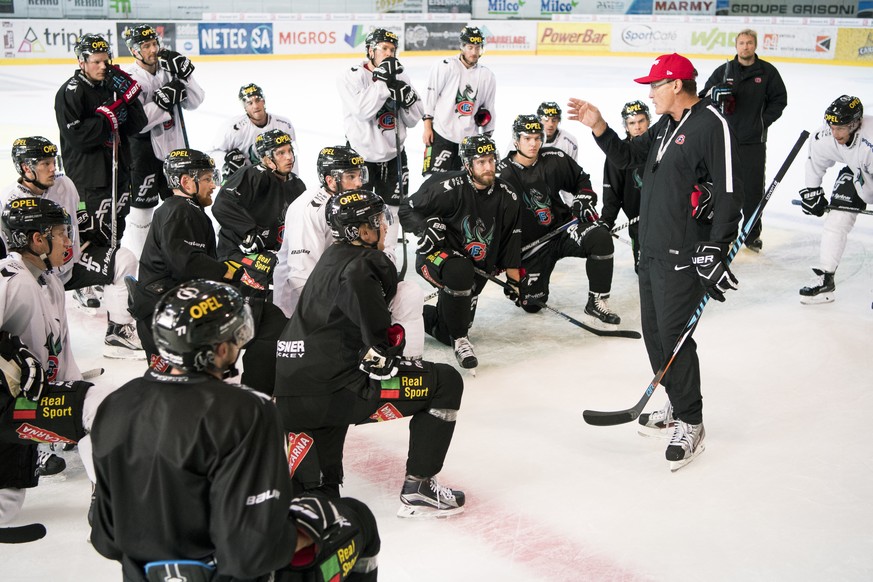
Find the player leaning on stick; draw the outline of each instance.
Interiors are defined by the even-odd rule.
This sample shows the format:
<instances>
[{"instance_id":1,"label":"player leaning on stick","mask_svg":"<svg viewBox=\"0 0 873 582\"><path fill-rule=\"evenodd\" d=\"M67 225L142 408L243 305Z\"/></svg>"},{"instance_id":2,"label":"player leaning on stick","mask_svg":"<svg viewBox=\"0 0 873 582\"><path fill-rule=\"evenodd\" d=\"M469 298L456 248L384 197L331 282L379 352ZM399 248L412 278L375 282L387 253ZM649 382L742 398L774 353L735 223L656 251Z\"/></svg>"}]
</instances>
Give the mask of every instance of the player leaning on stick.
<instances>
[{"instance_id":1,"label":"player leaning on stick","mask_svg":"<svg viewBox=\"0 0 873 582\"><path fill-rule=\"evenodd\" d=\"M597 108L588 102L573 98L569 104L570 116L591 128L597 143L615 166L624 169L645 160L640 213L640 235L641 251L639 277L642 331L652 369L656 372L667 359L680 334L701 300L704 291L718 301L724 301L726 291L736 288L737 281L724 262L730 245L737 237L742 197L736 141L727 124L716 108L696 95L696 70L687 58L674 53L657 57L648 75L634 80L638 83L650 85L649 96L661 118L644 134L627 143L608 126ZM695 342L690 337L678 352L663 382L669 399L663 410L638 417L643 429L664 432L672 424L672 435L665 455L674 470L687 463L703 450L705 436L699 365ZM710 196L691 197L700 182L712 182ZM696 218L710 215L705 205L712 209L711 226Z\"/></svg>"}]
</instances>

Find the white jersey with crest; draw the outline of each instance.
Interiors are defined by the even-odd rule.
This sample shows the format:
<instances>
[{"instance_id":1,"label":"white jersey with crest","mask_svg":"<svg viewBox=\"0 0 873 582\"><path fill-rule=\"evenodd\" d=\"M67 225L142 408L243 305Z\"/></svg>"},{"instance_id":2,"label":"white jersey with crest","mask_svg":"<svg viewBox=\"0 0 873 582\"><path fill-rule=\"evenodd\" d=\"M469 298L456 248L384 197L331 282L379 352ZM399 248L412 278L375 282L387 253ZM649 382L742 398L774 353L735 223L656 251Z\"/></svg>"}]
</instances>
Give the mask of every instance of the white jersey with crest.
<instances>
[{"instance_id":1,"label":"white jersey with crest","mask_svg":"<svg viewBox=\"0 0 873 582\"><path fill-rule=\"evenodd\" d=\"M559 149L565 153L575 161L579 162L578 157L578 152L579 148L577 139L572 135L558 128L552 140L547 140L543 143L543 147L551 147Z\"/></svg>"},{"instance_id":2,"label":"white jersey with crest","mask_svg":"<svg viewBox=\"0 0 873 582\"><path fill-rule=\"evenodd\" d=\"M25 263L21 255L11 251L8 256L0 261L0 328L20 338L22 342L39 360L51 381L73 381L83 379L72 353L65 309L65 298L63 285L55 273L39 270Z\"/></svg>"},{"instance_id":3,"label":"white jersey with crest","mask_svg":"<svg viewBox=\"0 0 873 582\"><path fill-rule=\"evenodd\" d=\"M365 66L370 61L365 61L360 65L349 68L336 82L343 106L344 128L346 137L351 147L361 155L368 162L378 163L394 159L398 155L395 134L394 103L390 98L390 90L384 82L372 80L372 71ZM398 132L401 148L406 138L407 128L416 126L423 114L421 95L409 109L399 107L400 122ZM411 79L404 73L400 73L396 78L412 86Z\"/></svg>"},{"instance_id":4,"label":"white jersey with crest","mask_svg":"<svg viewBox=\"0 0 873 582\"><path fill-rule=\"evenodd\" d=\"M277 129L285 132L292 138L292 145L295 155L295 168L299 167L299 147L296 140L296 133L291 121L284 117L273 115L267 112L267 120L264 126L260 127L256 125L246 113L231 120L222 133L217 138L211 153L218 163L222 163L227 152L237 149L248 157L258 135L273 129Z\"/></svg>"},{"instance_id":5,"label":"white jersey with crest","mask_svg":"<svg viewBox=\"0 0 873 582\"><path fill-rule=\"evenodd\" d=\"M864 116L851 142L846 145L841 145L833 138L830 127L826 124L810 139L805 175L805 184L807 188L820 187L827 169L836 164L848 166L854 175L853 182L858 196L867 204L873 203L873 116Z\"/></svg>"},{"instance_id":6,"label":"white jersey with crest","mask_svg":"<svg viewBox=\"0 0 873 582\"><path fill-rule=\"evenodd\" d=\"M455 143L460 143L464 137L478 134L478 127L475 123L474 116L480 109L487 109L491 114L491 120L484 128L484 133L493 132L496 127L496 107L495 103L496 81L493 73L488 68L478 64L468 69L461 61L459 56L441 60L432 68L424 101L424 114L433 117L433 129L441 136Z\"/></svg>"},{"instance_id":7,"label":"white jersey with crest","mask_svg":"<svg viewBox=\"0 0 873 582\"><path fill-rule=\"evenodd\" d=\"M140 86L142 90L139 97L142 102L148 121L140 133L150 133L152 148L156 159L163 161L172 150L186 147L182 127L173 107L173 114L159 107L154 100L155 93L162 87L174 79L174 75L158 67L154 75L149 72L135 62L124 69ZM186 99L180 103L183 110L195 110L201 105L205 97L205 92L196 80L193 73L186 79L179 79L186 87Z\"/></svg>"}]
</instances>

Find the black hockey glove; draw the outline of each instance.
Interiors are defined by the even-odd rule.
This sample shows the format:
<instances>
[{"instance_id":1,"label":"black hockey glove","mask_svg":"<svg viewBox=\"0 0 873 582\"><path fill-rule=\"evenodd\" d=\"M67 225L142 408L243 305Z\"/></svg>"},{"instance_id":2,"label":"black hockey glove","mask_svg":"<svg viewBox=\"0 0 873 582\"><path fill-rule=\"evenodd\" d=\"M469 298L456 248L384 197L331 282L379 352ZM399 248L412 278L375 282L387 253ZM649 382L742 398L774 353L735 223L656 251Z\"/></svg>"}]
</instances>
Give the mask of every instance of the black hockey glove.
<instances>
[{"instance_id":1,"label":"black hockey glove","mask_svg":"<svg viewBox=\"0 0 873 582\"><path fill-rule=\"evenodd\" d=\"M710 98L713 103L722 103L732 97L733 91L732 84L726 83L721 83L713 86L710 91Z\"/></svg>"},{"instance_id":2,"label":"black hockey glove","mask_svg":"<svg viewBox=\"0 0 873 582\"><path fill-rule=\"evenodd\" d=\"M391 96L399 105L405 109L409 109L419 98L415 91L406 83L402 81L396 81L390 85Z\"/></svg>"},{"instance_id":3,"label":"black hockey glove","mask_svg":"<svg viewBox=\"0 0 873 582\"><path fill-rule=\"evenodd\" d=\"M141 92L141 87L132 77L116 65L109 65L107 68L107 79L110 85L116 93L127 104L136 99Z\"/></svg>"},{"instance_id":4,"label":"black hockey glove","mask_svg":"<svg viewBox=\"0 0 873 582\"><path fill-rule=\"evenodd\" d=\"M188 57L174 51L163 49L158 54L158 60L161 68L183 79L187 79L193 72L195 67Z\"/></svg>"},{"instance_id":5,"label":"black hockey glove","mask_svg":"<svg viewBox=\"0 0 873 582\"><path fill-rule=\"evenodd\" d=\"M823 216L827 207L827 202L824 191L820 186L815 188L804 188L799 191L801 199L802 211L806 214L820 217Z\"/></svg>"},{"instance_id":6,"label":"black hockey glove","mask_svg":"<svg viewBox=\"0 0 873 582\"><path fill-rule=\"evenodd\" d=\"M431 217L426 222L426 227L418 242L417 253L426 255L441 247L445 238L446 227L439 217Z\"/></svg>"},{"instance_id":7,"label":"black hockey glove","mask_svg":"<svg viewBox=\"0 0 873 582\"><path fill-rule=\"evenodd\" d=\"M474 122L477 127L485 127L490 123L492 119L492 115L488 109L481 108L474 114Z\"/></svg>"},{"instance_id":8,"label":"black hockey glove","mask_svg":"<svg viewBox=\"0 0 873 582\"><path fill-rule=\"evenodd\" d=\"M222 180L225 181L238 170L249 164L249 163L245 155L238 149L234 149L227 152L224 158L224 163L222 171Z\"/></svg>"},{"instance_id":9,"label":"black hockey glove","mask_svg":"<svg viewBox=\"0 0 873 582\"><path fill-rule=\"evenodd\" d=\"M331 579L344 580L351 571L356 571L351 566L357 563L362 544L359 538L352 542L360 533L359 527L351 522L347 516L342 515L335 504L325 495L313 492L308 492L292 499L289 509L289 518L294 521L297 528L313 541L313 545L305 547L294 554L290 566L291 570L311 568L314 564L316 571L325 571L315 564L316 560L333 566L330 570L339 566L343 573Z\"/></svg>"},{"instance_id":10,"label":"black hockey glove","mask_svg":"<svg viewBox=\"0 0 873 582\"><path fill-rule=\"evenodd\" d=\"M388 57L381 62L380 65L374 68L372 77L374 81L382 81L388 84L392 83L396 80L396 76L402 72L403 72L403 67L397 59L393 57Z\"/></svg>"},{"instance_id":11,"label":"black hockey glove","mask_svg":"<svg viewBox=\"0 0 873 582\"><path fill-rule=\"evenodd\" d=\"M169 112L175 105L184 101L187 96L187 90L185 85L180 79L174 79L163 86L155 92L154 99L155 103L162 109Z\"/></svg>"},{"instance_id":12,"label":"black hockey glove","mask_svg":"<svg viewBox=\"0 0 873 582\"><path fill-rule=\"evenodd\" d=\"M691 213L694 219L704 224L711 224L714 213L712 209L712 183L701 183L695 185L690 197L690 202L692 209Z\"/></svg>"},{"instance_id":13,"label":"black hockey glove","mask_svg":"<svg viewBox=\"0 0 873 582\"><path fill-rule=\"evenodd\" d=\"M262 230L258 229L249 232L246 235L238 246L238 247L242 253L247 255L261 252L267 245L266 239L269 235L269 229Z\"/></svg>"},{"instance_id":14,"label":"black hockey glove","mask_svg":"<svg viewBox=\"0 0 873 582\"><path fill-rule=\"evenodd\" d=\"M580 222L594 222L598 220L599 216L596 210L597 196L592 190L582 190L574 195L571 207L573 215L579 218Z\"/></svg>"},{"instance_id":15,"label":"black hockey glove","mask_svg":"<svg viewBox=\"0 0 873 582\"><path fill-rule=\"evenodd\" d=\"M117 132L120 126L126 122L128 114L127 108L122 99L119 99L113 102L107 102L96 109L95 113L103 116L109 121L112 132Z\"/></svg>"},{"instance_id":16,"label":"black hockey glove","mask_svg":"<svg viewBox=\"0 0 873 582\"><path fill-rule=\"evenodd\" d=\"M1 331L0 336L0 380L15 399L20 395L31 401L38 401L47 382L46 374L36 356L25 347L18 336L11 335L8 331Z\"/></svg>"},{"instance_id":17,"label":"black hockey glove","mask_svg":"<svg viewBox=\"0 0 873 582\"><path fill-rule=\"evenodd\" d=\"M372 346L364 354L359 365L359 369L367 374L372 380L386 380L395 376L398 371L397 362L405 346L405 330L402 325L394 323L387 328L388 345Z\"/></svg>"},{"instance_id":18,"label":"black hockey glove","mask_svg":"<svg viewBox=\"0 0 873 582\"><path fill-rule=\"evenodd\" d=\"M725 246L715 242L702 242L697 244L692 259L692 263L695 267L707 294L713 299L723 302L727 291L737 289L738 281L724 261L725 251Z\"/></svg>"},{"instance_id":19,"label":"black hockey glove","mask_svg":"<svg viewBox=\"0 0 873 582\"><path fill-rule=\"evenodd\" d=\"M530 283L530 279L527 275L525 269L520 269L521 280L517 281L513 279L507 274L506 280L509 287L504 287L504 293L506 297L512 301L519 307L527 304L526 298L529 291Z\"/></svg>"}]
</instances>

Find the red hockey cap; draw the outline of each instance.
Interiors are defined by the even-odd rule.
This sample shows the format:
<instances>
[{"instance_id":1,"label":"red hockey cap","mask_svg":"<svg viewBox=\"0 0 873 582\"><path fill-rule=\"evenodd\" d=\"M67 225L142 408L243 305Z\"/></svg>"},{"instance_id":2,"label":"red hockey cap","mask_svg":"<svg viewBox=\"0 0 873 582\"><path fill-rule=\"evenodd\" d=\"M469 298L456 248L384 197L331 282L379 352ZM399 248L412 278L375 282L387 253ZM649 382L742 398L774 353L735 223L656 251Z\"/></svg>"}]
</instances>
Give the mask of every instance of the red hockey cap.
<instances>
[{"instance_id":1,"label":"red hockey cap","mask_svg":"<svg viewBox=\"0 0 873 582\"><path fill-rule=\"evenodd\" d=\"M692 80L696 78L697 74L690 60L676 53L659 56L653 63L649 75L644 77L634 79L635 83L646 84L667 79Z\"/></svg>"}]
</instances>

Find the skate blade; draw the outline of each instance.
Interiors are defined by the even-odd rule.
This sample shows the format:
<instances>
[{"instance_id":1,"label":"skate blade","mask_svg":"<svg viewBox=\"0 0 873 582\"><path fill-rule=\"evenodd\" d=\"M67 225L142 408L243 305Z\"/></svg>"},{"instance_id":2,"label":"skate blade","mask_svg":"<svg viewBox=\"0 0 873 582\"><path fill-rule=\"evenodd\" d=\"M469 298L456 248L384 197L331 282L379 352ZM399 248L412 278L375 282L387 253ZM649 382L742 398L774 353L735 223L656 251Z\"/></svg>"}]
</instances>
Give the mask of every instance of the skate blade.
<instances>
[{"instance_id":1,"label":"skate blade","mask_svg":"<svg viewBox=\"0 0 873 582\"><path fill-rule=\"evenodd\" d=\"M821 304L830 303L834 301L835 297L833 292L827 292L823 293L820 293L814 296L801 296L800 303L806 305L814 305Z\"/></svg>"},{"instance_id":2,"label":"skate blade","mask_svg":"<svg viewBox=\"0 0 873 582\"><path fill-rule=\"evenodd\" d=\"M603 331L618 331L620 323L618 324L609 324L604 322L598 318L590 315L586 313L583 317L583 322L590 326Z\"/></svg>"},{"instance_id":3,"label":"skate blade","mask_svg":"<svg viewBox=\"0 0 873 582\"><path fill-rule=\"evenodd\" d=\"M639 435L648 438L667 439L671 436L674 426L675 425L670 425L666 428L661 429L640 425L637 426L637 431Z\"/></svg>"},{"instance_id":4,"label":"skate blade","mask_svg":"<svg viewBox=\"0 0 873 582\"><path fill-rule=\"evenodd\" d=\"M413 506L402 504L397 513L397 517L402 518L416 518L441 519L460 514L464 512L465 507L463 506L451 509L439 509L423 506Z\"/></svg>"},{"instance_id":5,"label":"skate blade","mask_svg":"<svg viewBox=\"0 0 873 582\"><path fill-rule=\"evenodd\" d=\"M104 346L103 357L110 359L135 360L146 360L145 350L135 350L113 346Z\"/></svg>"},{"instance_id":6,"label":"skate blade","mask_svg":"<svg viewBox=\"0 0 873 582\"><path fill-rule=\"evenodd\" d=\"M674 473L685 466L691 462L705 450L705 443L700 443L697 449L690 457L677 461L670 461L670 469L672 473Z\"/></svg>"}]
</instances>

